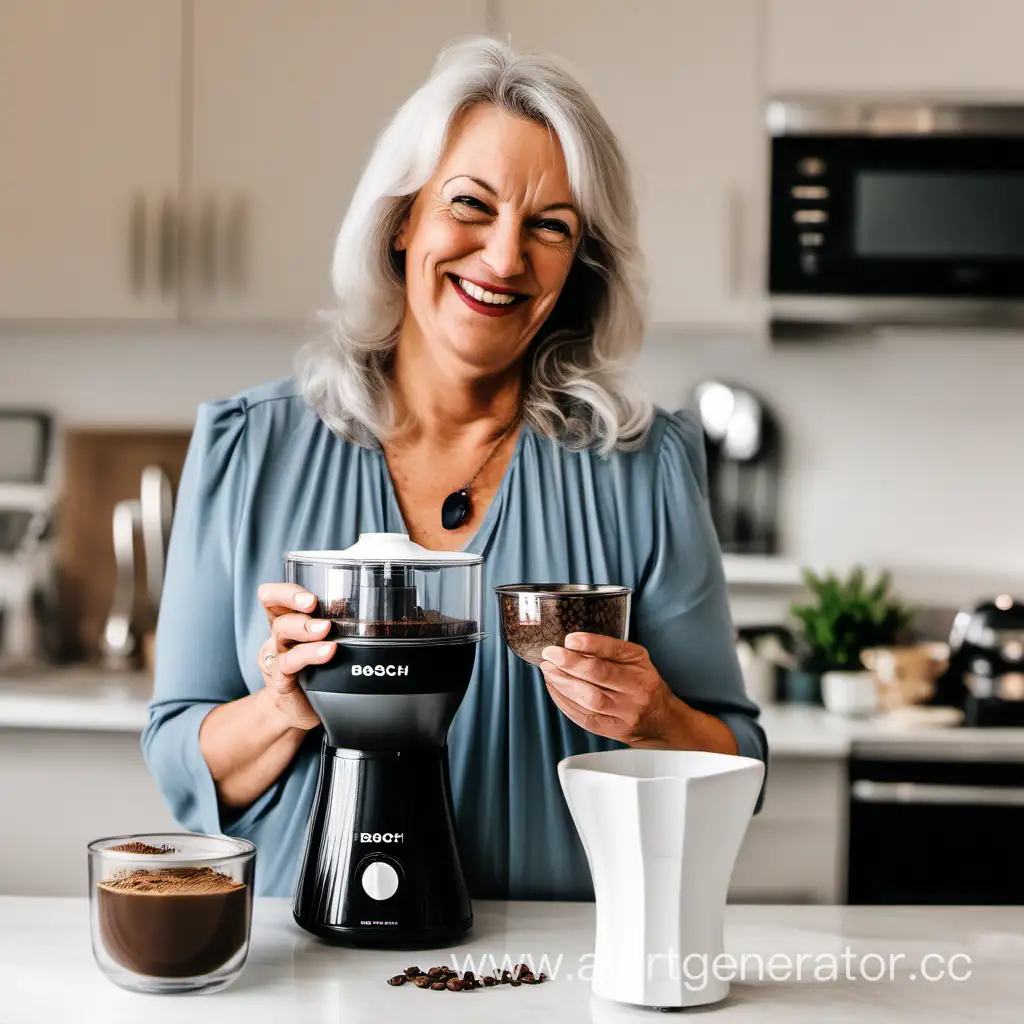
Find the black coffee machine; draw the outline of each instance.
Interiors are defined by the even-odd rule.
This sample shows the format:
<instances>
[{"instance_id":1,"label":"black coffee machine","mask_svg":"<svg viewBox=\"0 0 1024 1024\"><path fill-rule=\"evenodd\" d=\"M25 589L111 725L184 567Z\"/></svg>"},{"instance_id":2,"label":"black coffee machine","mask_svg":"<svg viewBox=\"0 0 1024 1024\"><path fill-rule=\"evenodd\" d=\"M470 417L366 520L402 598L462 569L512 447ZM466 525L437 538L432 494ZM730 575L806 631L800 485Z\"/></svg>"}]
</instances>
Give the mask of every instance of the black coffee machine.
<instances>
[{"instance_id":1,"label":"black coffee machine","mask_svg":"<svg viewBox=\"0 0 1024 1024\"><path fill-rule=\"evenodd\" d=\"M446 736L468 686L481 638L481 557L461 552L435 552L411 542L406 534L362 534L356 544L342 551L294 551L286 557L286 578L318 597L314 615L333 621L329 637L339 644L330 663L304 671L299 681L325 729L317 789L307 831L303 863L293 902L293 917L301 927L330 942L371 947L434 947L457 939L472 927L472 911L455 841Z\"/></svg>"},{"instance_id":2,"label":"black coffee machine","mask_svg":"<svg viewBox=\"0 0 1024 1024\"><path fill-rule=\"evenodd\" d=\"M937 702L955 704L964 708L964 727L1024 726L1024 603L1006 594L958 612L951 630L949 668L937 685Z\"/></svg>"},{"instance_id":3,"label":"black coffee machine","mask_svg":"<svg viewBox=\"0 0 1024 1024\"><path fill-rule=\"evenodd\" d=\"M782 438L778 420L762 398L746 388L722 380L707 380L697 384L691 402L702 424L707 467L709 506L722 552L740 554L777 554L779 549L779 485L781 476Z\"/></svg>"}]
</instances>

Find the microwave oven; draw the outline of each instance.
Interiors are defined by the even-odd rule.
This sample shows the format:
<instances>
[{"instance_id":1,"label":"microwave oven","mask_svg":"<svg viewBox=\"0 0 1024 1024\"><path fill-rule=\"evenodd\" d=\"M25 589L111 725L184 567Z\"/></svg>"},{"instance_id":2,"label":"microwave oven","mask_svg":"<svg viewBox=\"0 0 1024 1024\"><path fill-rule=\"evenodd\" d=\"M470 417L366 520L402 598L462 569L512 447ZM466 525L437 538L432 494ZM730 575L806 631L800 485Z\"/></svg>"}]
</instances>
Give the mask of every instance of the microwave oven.
<instances>
[{"instance_id":1,"label":"microwave oven","mask_svg":"<svg viewBox=\"0 0 1024 1024\"><path fill-rule=\"evenodd\" d=\"M788 326L967 325L1024 326L1024 105L966 105L817 98L775 100L769 105L770 171L768 290L771 320L780 333Z\"/></svg>"}]
</instances>

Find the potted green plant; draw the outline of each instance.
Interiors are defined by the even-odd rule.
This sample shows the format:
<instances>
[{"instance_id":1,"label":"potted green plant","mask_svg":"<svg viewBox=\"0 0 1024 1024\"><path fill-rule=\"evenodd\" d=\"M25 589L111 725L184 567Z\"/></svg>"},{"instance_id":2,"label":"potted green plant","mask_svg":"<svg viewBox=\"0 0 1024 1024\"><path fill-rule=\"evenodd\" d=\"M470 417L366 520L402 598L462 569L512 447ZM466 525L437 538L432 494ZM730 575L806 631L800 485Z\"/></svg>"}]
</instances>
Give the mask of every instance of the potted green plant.
<instances>
[{"instance_id":1,"label":"potted green plant","mask_svg":"<svg viewBox=\"0 0 1024 1024\"><path fill-rule=\"evenodd\" d=\"M789 611L795 626L793 633L796 668L789 678L790 697L824 704L834 710L849 714L870 713L876 706L874 675L863 668L861 655L866 649L898 644L911 625L913 612L891 594L891 573L885 572L870 583L864 569L857 565L843 578L832 572L821 574L805 569L801 575L810 597L790 604Z\"/></svg>"}]
</instances>

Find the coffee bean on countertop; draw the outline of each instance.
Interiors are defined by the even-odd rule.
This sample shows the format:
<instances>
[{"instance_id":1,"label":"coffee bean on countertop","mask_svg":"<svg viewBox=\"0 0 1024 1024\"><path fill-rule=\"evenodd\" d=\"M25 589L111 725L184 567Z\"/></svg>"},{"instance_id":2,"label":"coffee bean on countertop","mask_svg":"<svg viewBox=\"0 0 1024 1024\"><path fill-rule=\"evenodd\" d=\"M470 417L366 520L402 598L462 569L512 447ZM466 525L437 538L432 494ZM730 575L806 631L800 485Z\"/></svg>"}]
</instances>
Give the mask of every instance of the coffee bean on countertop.
<instances>
[{"instance_id":1,"label":"coffee bean on countertop","mask_svg":"<svg viewBox=\"0 0 1024 1024\"><path fill-rule=\"evenodd\" d=\"M495 975L478 977L471 971L466 971L460 978L457 971L444 965L431 967L425 973L417 967L409 966L403 973L386 979L389 985L397 987L409 982L421 989L457 991L472 991L479 988L494 987L504 983L516 988L524 984L539 984L547 980L547 975L543 974L536 975L524 964L518 964L511 970L495 971Z\"/></svg>"}]
</instances>

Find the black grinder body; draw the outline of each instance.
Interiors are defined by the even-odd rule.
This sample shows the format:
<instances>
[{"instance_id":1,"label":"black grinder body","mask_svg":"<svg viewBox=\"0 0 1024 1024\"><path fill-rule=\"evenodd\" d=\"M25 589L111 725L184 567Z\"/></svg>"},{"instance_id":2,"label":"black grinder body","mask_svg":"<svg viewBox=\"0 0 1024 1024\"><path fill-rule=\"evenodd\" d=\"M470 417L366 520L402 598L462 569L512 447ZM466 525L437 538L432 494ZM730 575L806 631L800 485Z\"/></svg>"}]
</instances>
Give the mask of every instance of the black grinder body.
<instances>
[{"instance_id":1,"label":"black grinder body","mask_svg":"<svg viewBox=\"0 0 1024 1024\"><path fill-rule=\"evenodd\" d=\"M330 663L302 671L299 682L325 727L319 775L292 909L299 926L331 943L378 948L425 948L455 941L472 927L472 910L456 846L446 741L448 729L466 692L475 661L478 638L431 643L370 643L341 639Z\"/></svg>"}]
</instances>

